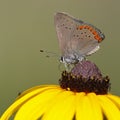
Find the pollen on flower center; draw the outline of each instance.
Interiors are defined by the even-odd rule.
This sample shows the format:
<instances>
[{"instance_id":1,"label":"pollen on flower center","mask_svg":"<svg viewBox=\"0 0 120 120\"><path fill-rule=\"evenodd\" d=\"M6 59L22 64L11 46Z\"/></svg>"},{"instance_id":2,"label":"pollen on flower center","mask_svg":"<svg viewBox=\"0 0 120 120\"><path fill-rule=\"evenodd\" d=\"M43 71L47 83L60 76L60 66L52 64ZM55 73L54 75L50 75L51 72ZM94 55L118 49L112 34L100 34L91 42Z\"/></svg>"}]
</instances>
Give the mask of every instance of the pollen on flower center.
<instances>
[{"instance_id":1,"label":"pollen on flower center","mask_svg":"<svg viewBox=\"0 0 120 120\"><path fill-rule=\"evenodd\" d=\"M75 65L75 66L71 71L71 72L64 71L63 70L62 75L59 81L60 86L64 89L76 92L83 92L88 93L93 92L97 94L107 94L110 87L110 85L109 81L110 81L108 76L104 77L102 75L100 71L97 66L93 63L89 61L83 60L85 61L82 61Z\"/></svg>"}]
</instances>

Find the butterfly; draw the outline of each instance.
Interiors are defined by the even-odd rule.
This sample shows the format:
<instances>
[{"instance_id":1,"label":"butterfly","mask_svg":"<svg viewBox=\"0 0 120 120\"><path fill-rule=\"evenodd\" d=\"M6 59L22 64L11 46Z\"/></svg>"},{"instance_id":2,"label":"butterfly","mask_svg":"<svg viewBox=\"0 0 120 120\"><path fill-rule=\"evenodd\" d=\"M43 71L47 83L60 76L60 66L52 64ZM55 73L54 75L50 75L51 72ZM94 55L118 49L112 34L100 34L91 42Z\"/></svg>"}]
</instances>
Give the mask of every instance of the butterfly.
<instances>
[{"instance_id":1,"label":"butterfly","mask_svg":"<svg viewBox=\"0 0 120 120\"><path fill-rule=\"evenodd\" d=\"M60 12L56 13L54 17L54 21L58 38L60 50L61 50L61 55L60 62L64 63L66 67L67 66L73 64L75 64L74 65L83 60L88 56L96 52L100 47L100 43L104 40L105 36L99 29L92 25L85 22L81 20L79 20L66 13L65 13Z\"/></svg>"}]
</instances>

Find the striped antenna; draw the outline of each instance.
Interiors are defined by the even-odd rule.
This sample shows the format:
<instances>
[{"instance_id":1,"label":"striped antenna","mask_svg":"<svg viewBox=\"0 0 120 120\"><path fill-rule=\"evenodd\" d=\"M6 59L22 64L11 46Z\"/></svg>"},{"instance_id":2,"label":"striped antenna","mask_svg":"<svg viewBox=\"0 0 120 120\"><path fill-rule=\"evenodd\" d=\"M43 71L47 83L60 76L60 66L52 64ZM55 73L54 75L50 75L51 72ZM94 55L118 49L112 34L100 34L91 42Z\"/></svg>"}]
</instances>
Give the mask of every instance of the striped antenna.
<instances>
[{"instance_id":1,"label":"striped antenna","mask_svg":"<svg viewBox=\"0 0 120 120\"><path fill-rule=\"evenodd\" d=\"M57 53L51 52L41 49L40 52L41 53L46 53L47 54L46 57L55 57L60 58L60 57Z\"/></svg>"}]
</instances>

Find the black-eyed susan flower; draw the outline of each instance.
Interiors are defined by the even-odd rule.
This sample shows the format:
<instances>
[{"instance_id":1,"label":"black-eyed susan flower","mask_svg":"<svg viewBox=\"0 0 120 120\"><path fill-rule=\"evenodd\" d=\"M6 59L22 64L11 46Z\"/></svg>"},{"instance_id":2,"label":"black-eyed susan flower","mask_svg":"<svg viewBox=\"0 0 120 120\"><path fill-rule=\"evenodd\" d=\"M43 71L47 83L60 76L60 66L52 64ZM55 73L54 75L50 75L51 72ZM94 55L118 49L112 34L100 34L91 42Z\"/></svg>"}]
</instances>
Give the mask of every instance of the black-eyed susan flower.
<instances>
[{"instance_id":1,"label":"black-eyed susan flower","mask_svg":"<svg viewBox=\"0 0 120 120\"><path fill-rule=\"evenodd\" d=\"M110 86L109 79L107 76L103 77L100 71L97 66L89 61L83 61L79 63L69 72L63 71L62 76L59 81L60 86L56 85L42 85L34 87L22 93L17 99L3 114L1 118L1 120L8 120L13 114L14 116L14 120L41 120L39 119L46 120L120 120L120 97L108 93Z\"/></svg>"}]
</instances>

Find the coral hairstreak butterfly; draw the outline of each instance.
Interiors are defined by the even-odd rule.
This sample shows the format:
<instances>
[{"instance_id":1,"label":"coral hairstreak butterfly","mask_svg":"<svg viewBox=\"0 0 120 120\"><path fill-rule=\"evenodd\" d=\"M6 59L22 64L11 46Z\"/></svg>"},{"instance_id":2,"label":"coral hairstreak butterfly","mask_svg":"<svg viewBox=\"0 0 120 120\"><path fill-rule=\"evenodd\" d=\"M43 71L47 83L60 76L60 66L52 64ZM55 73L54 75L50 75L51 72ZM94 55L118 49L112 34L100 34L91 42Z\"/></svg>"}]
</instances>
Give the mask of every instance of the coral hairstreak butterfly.
<instances>
[{"instance_id":1,"label":"coral hairstreak butterfly","mask_svg":"<svg viewBox=\"0 0 120 120\"><path fill-rule=\"evenodd\" d=\"M61 13L59 12L55 14L54 18L56 30L59 42L60 49L62 54L60 61L64 63L66 64L64 65L76 64L80 61L82 61L85 57L94 53L100 48L99 46L102 41L105 37L104 35L99 29L92 25L84 22L81 20L79 20L65 13Z\"/></svg>"}]
</instances>

